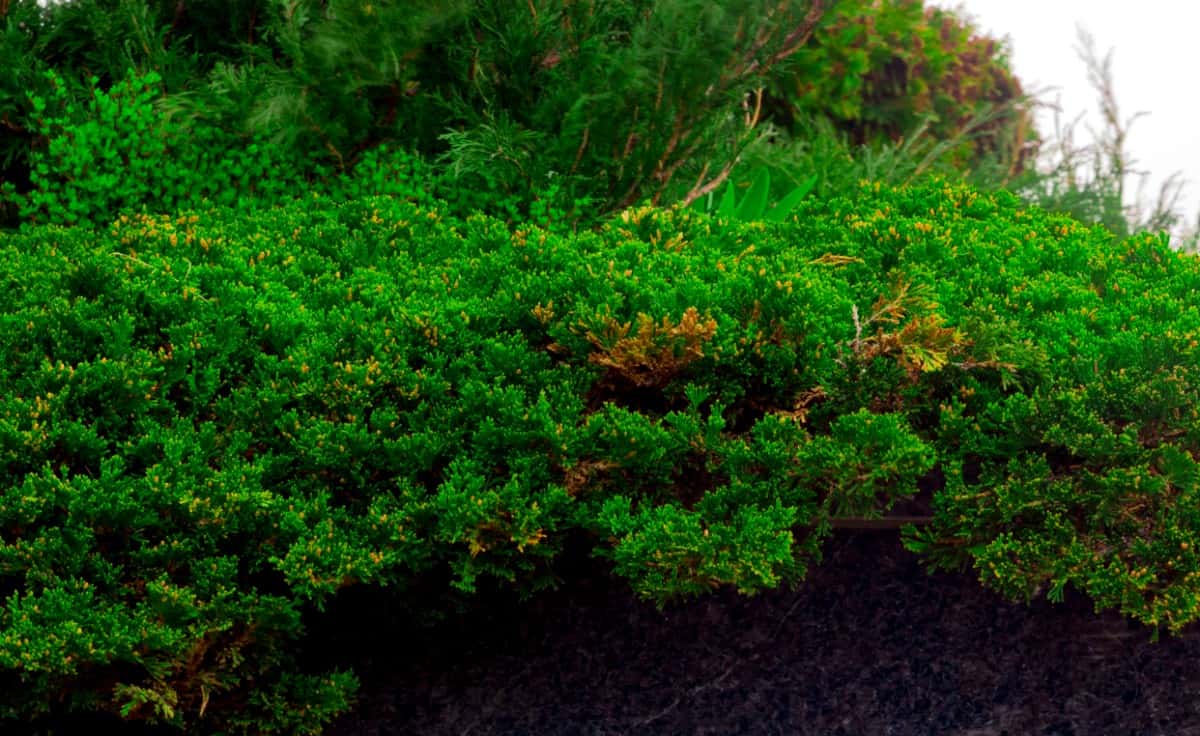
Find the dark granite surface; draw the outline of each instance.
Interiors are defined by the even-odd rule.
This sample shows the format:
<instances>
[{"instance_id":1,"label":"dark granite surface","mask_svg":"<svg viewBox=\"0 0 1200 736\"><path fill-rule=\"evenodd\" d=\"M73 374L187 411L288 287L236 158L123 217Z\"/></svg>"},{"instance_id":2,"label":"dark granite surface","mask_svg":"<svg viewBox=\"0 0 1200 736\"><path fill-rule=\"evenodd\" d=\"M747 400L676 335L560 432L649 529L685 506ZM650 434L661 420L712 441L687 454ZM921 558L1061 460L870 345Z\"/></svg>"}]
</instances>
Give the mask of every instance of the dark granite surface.
<instances>
[{"instance_id":1,"label":"dark granite surface","mask_svg":"<svg viewBox=\"0 0 1200 736\"><path fill-rule=\"evenodd\" d=\"M981 587L970 574L926 573L892 531L838 531L827 543L825 560L796 591L781 589L749 599L727 590L659 612L635 599L622 582L606 576L602 563L585 562L563 587L522 606L499 595L421 634L377 593L352 594L311 623L312 646L303 656L317 671L353 665L364 683L358 708L326 731L333 736L615 736L621 734L979 736L1200 736L1200 636L1195 630L1151 644L1148 629L1110 612L1095 615L1089 600L1068 588L1064 603L1011 604ZM114 734L144 736L179 733L87 716L19 729L20 734Z\"/></svg>"},{"instance_id":2,"label":"dark granite surface","mask_svg":"<svg viewBox=\"0 0 1200 736\"><path fill-rule=\"evenodd\" d=\"M839 532L826 545L826 559L797 591L779 590L748 599L728 590L660 612L635 600L620 581L607 579L600 570L522 607L492 601L484 611L405 644L385 645L348 632L326 638L332 649L357 660L364 687L360 707L330 730L334 736L421 735L425 736L681 734L856 734L994 736L1005 734L1109 735L1200 734L1200 641L1193 633L1149 643L1150 630L1110 612L1094 614L1090 601L1069 589L1064 603L1011 604L981 587L970 573L927 575L893 531Z\"/></svg>"}]
</instances>

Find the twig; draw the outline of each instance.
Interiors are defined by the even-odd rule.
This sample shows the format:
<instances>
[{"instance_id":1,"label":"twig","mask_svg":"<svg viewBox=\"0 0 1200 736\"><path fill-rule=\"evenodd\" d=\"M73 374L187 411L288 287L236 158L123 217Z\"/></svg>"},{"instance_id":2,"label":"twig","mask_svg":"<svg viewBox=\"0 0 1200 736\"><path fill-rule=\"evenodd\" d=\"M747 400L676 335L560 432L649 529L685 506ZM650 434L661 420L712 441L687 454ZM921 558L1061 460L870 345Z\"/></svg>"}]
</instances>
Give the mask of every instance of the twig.
<instances>
[{"instance_id":1,"label":"twig","mask_svg":"<svg viewBox=\"0 0 1200 736\"><path fill-rule=\"evenodd\" d=\"M740 153L723 167L721 171L712 181L702 185L704 176L708 170L708 164L706 163L695 185L682 200L682 207L690 206L695 200L708 194L725 182L736 164L740 161ZM757 125L761 112L763 88L759 87L756 91L757 95L756 105L753 115L747 119L747 126L749 130ZM690 148L688 156L683 156L668 173L668 181L675 171L690 155Z\"/></svg>"},{"instance_id":2,"label":"twig","mask_svg":"<svg viewBox=\"0 0 1200 736\"><path fill-rule=\"evenodd\" d=\"M747 128L752 128L756 126L759 121L762 107L763 87L759 86L754 93L756 99L755 104L755 108L753 114L749 114L748 107L749 107L748 100L744 100L743 105L743 109L747 111L745 122Z\"/></svg>"},{"instance_id":3,"label":"twig","mask_svg":"<svg viewBox=\"0 0 1200 736\"><path fill-rule=\"evenodd\" d=\"M814 0L812 6L799 26L790 33L783 41L783 48L774 54L762 65L755 57L765 46L770 37L760 36L755 42L755 46L744 56L743 67L734 78L743 78L755 73L766 74L773 65L796 53L808 41L825 11L825 0Z\"/></svg>"},{"instance_id":4,"label":"twig","mask_svg":"<svg viewBox=\"0 0 1200 736\"><path fill-rule=\"evenodd\" d=\"M153 270L158 270L156 267L137 258L124 253L117 252L113 251L112 255L118 256L126 259Z\"/></svg>"},{"instance_id":5,"label":"twig","mask_svg":"<svg viewBox=\"0 0 1200 736\"><path fill-rule=\"evenodd\" d=\"M862 327L859 316L857 305L852 305L852 317L855 328L855 336L853 344L855 353L857 354L861 352L861 341Z\"/></svg>"},{"instance_id":6,"label":"twig","mask_svg":"<svg viewBox=\"0 0 1200 736\"><path fill-rule=\"evenodd\" d=\"M800 27L794 30L784 41L784 48L769 59L764 72L776 63L794 54L808 41L825 11L824 0L815 0L813 5Z\"/></svg>"},{"instance_id":7,"label":"twig","mask_svg":"<svg viewBox=\"0 0 1200 736\"><path fill-rule=\"evenodd\" d=\"M670 704L656 713L634 722L632 726L644 726L665 716L675 709L681 703L682 696L677 696ZM737 662L731 665L715 679L709 682L691 688L687 693L687 697L692 697L705 690L710 689L716 686L726 679L733 671Z\"/></svg>"},{"instance_id":8,"label":"twig","mask_svg":"<svg viewBox=\"0 0 1200 736\"><path fill-rule=\"evenodd\" d=\"M580 144L578 149L572 166L569 172L571 175L576 171L589 140L590 124L589 126L585 126Z\"/></svg>"},{"instance_id":9,"label":"twig","mask_svg":"<svg viewBox=\"0 0 1200 736\"><path fill-rule=\"evenodd\" d=\"M740 159L736 156L735 159L724 166L720 173L712 180L703 186L699 186L699 180L697 186L684 197L682 204L684 207L689 206L692 202L701 197L705 196L714 190L727 180L734 166Z\"/></svg>"}]
</instances>

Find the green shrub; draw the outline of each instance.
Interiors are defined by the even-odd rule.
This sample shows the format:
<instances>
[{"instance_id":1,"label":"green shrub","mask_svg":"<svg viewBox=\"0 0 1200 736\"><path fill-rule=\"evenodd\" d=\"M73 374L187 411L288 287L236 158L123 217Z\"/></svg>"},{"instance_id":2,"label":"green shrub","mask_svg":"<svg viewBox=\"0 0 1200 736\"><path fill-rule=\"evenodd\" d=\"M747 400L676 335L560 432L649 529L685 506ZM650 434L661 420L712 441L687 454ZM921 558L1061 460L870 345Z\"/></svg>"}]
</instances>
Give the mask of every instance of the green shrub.
<instances>
[{"instance_id":1,"label":"green shrub","mask_svg":"<svg viewBox=\"0 0 1200 736\"><path fill-rule=\"evenodd\" d=\"M991 154L1001 156L1011 167L1010 176L1032 168L1040 138L1020 81L1011 72L1008 42L988 37L958 12L929 6L921 0L879 3L874 0L841 0L825 14L810 43L798 52L796 69L783 79L773 81L765 108L770 117L794 134L802 133L806 116L828 118L857 145L901 141L920 125L927 126L931 139L955 143L943 156L958 170L973 168ZM989 109L996 113L981 120L978 116ZM969 129L969 138L959 135Z\"/></svg>"},{"instance_id":2,"label":"green shrub","mask_svg":"<svg viewBox=\"0 0 1200 736\"><path fill-rule=\"evenodd\" d=\"M288 160L287 148L260 135L248 138L200 120L182 128L154 105L160 80L155 72L129 77L106 92L97 87L97 79L90 80L92 99L82 110L71 101L63 81L53 72L46 74L56 93L48 99L33 95L31 104L40 116L38 133L46 137L46 148L33 151L32 190L22 195L8 188L3 197L18 204L22 218L31 223L106 227L118 214L174 212L183 209L207 211L214 208L259 209L277 206L314 194L339 201L370 196L401 197L463 216L481 210L511 221L529 221L551 230L572 231L591 202L586 198L568 201L560 185L553 181L530 192L504 192L494 187L476 190L459 182L452 172L443 171L402 147L386 144L365 151L344 176L314 164L319 179L307 183L296 162Z\"/></svg>"},{"instance_id":3,"label":"green shrub","mask_svg":"<svg viewBox=\"0 0 1200 736\"><path fill-rule=\"evenodd\" d=\"M46 74L55 91L48 99L37 96L30 98L39 123L36 133L46 139L45 150L35 149L31 155L31 191L22 195L8 189L4 197L19 204L22 219L30 223L96 226L106 226L117 214L147 211L157 213L205 207L259 207L289 200L309 188L284 149L261 136L244 137L202 122L178 126L154 107L160 81L156 72L129 76L106 92L98 87L98 77L90 80L92 98L81 108L73 102L62 79L52 71Z\"/></svg>"},{"instance_id":4,"label":"green shrub","mask_svg":"<svg viewBox=\"0 0 1200 736\"><path fill-rule=\"evenodd\" d=\"M1114 246L1109 233L1021 206L1014 197L935 182L913 189L861 188L857 197L801 201L790 224L726 222L683 210L633 209L594 233L558 234L481 217L455 221L401 198L306 202L264 212L119 216L108 231L34 227L0 240L0 596L0 719L29 719L52 710L105 710L203 733L314 733L351 703L355 681L351 671L309 672L293 656L304 636L302 621L351 584L406 589L447 574L447 595L469 596L483 582L502 584L526 596L557 583L556 560L568 534L584 533L642 597L661 604L728 584L747 594L802 580L836 517L879 515L942 472L933 525L906 533L907 543L941 565L976 564L984 584L1018 597L1075 584L1104 606L1174 631L1197 616L1196 359L1200 312L1191 302L1200 270L1156 236L1136 236Z\"/></svg>"},{"instance_id":5,"label":"green shrub","mask_svg":"<svg viewBox=\"0 0 1200 736\"><path fill-rule=\"evenodd\" d=\"M0 34L0 65L14 69L14 83L0 82L0 120L17 135L0 142L0 166L11 187L0 204L6 219L15 197L32 197L19 221L87 223L90 216L123 210L159 212L200 204L186 197L215 174L217 183L203 196L271 202L275 192L245 191L269 184L292 194L354 167L363 153L383 144L400 144L444 165L448 186L442 197L465 211L497 208L504 218L539 217L554 223L613 212L647 197L660 202L714 180L748 142L763 135L743 113L745 96L782 74L818 23L825 6L806 0L737 0L717 5L696 0L635 0L590 4L540 0L528 3L409 0L385 3L301 0L288 4L235 4L192 0L185 11L159 3L95 1L51 6L38 13L38 34L19 31L15 10L10 34ZM150 100L170 121L171 155L139 162L153 185L129 184L127 171L95 156L91 145L112 136L112 151L149 144L157 151L168 134L149 114ZM215 158L254 145L260 147L242 176L224 182ZM47 128L31 97L52 103L75 101L80 109ZM43 184L23 180L48 139L64 139L38 176ZM51 68L64 80L49 96L40 73ZM158 185L174 166L180 187ZM18 14L33 21L24 1Z\"/></svg>"},{"instance_id":6,"label":"green shrub","mask_svg":"<svg viewBox=\"0 0 1200 736\"><path fill-rule=\"evenodd\" d=\"M348 176L331 178L322 189L334 200L341 201L374 196L388 196L406 198L426 207L431 207L442 204L433 194L437 182L438 174L435 168L425 162L418 156L402 148L384 145L365 152Z\"/></svg>"}]
</instances>

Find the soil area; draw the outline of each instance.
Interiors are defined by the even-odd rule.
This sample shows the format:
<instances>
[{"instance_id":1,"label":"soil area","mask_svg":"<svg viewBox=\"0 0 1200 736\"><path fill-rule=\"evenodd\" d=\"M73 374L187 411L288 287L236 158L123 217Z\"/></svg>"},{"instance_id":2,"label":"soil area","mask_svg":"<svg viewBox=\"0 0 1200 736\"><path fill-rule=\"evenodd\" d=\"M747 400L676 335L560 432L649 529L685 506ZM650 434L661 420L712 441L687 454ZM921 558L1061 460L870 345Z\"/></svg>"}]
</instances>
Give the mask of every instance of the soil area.
<instances>
[{"instance_id":1,"label":"soil area","mask_svg":"<svg viewBox=\"0 0 1200 736\"><path fill-rule=\"evenodd\" d=\"M358 707L327 730L329 736L619 736L627 734L789 736L1200 736L1200 625L1152 644L1149 629L1110 611L1096 615L1089 600L1068 587L1064 603L1013 604L982 588L971 573L926 573L914 555L902 549L897 531L838 531L825 544L825 558L794 591L785 588L749 598L727 589L659 611L635 598L624 581L612 577L581 547L563 554L569 582L522 605L512 595L488 594L464 613L422 630L377 590L345 595L309 623L310 645L301 660L316 671L352 667L362 680ZM3 736L93 734L164 736L177 732L79 715L15 732L2 728Z\"/></svg>"},{"instance_id":2,"label":"soil area","mask_svg":"<svg viewBox=\"0 0 1200 736\"><path fill-rule=\"evenodd\" d=\"M971 573L926 573L892 531L839 531L826 543L824 560L800 587L745 597L728 590L659 611L636 600L623 581L607 577L600 568L524 605L497 600L444 624L427 636L385 644L368 625L324 633L331 650L353 659L363 684L359 707L332 727L333 736L442 735L614 736L624 734L790 734L1011 736L1034 734L1103 736L1200 735L1200 631L1151 643L1149 629L1110 612L1095 614L1089 600L1068 588L1064 603L1013 604L982 588Z\"/></svg>"}]
</instances>

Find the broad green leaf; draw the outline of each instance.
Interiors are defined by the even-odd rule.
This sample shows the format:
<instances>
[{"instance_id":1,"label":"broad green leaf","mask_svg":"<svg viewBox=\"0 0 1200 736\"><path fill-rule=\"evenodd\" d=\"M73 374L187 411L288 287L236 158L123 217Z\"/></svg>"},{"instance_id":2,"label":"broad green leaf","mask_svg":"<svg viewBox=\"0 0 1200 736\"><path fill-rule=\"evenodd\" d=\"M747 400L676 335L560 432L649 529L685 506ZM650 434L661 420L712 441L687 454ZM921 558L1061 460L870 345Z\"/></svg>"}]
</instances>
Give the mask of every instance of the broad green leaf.
<instances>
[{"instance_id":1,"label":"broad green leaf","mask_svg":"<svg viewBox=\"0 0 1200 736\"><path fill-rule=\"evenodd\" d=\"M774 222L784 222L792 211L798 204L813 188L817 180L817 175L814 174L786 196L766 215L765 219Z\"/></svg>"},{"instance_id":2,"label":"broad green leaf","mask_svg":"<svg viewBox=\"0 0 1200 736\"><path fill-rule=\"evenodd\" d=\"M750 189L737 208L736 215L737 219L745 221L761 220L765 212L770 190L770 178L769 171L764 168L759 171Z\"/></svg>"},{"instance_id":3,"label":"broad green leaf","mask_svg":"<svg viewBox=\"0 0 1200 736\"><path fill-rule=\"evenodd\" d=\"M730 218L735 216L737 208L733 181L728 181L726 186L717 212L717 216L723 218Z\"/></svg>"}]
</instances>

